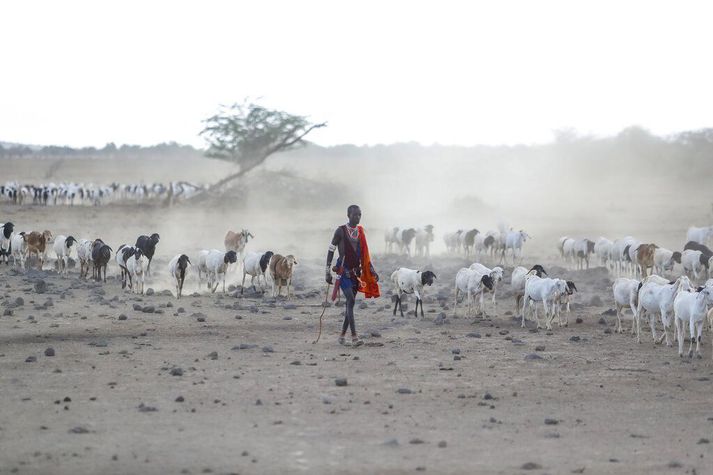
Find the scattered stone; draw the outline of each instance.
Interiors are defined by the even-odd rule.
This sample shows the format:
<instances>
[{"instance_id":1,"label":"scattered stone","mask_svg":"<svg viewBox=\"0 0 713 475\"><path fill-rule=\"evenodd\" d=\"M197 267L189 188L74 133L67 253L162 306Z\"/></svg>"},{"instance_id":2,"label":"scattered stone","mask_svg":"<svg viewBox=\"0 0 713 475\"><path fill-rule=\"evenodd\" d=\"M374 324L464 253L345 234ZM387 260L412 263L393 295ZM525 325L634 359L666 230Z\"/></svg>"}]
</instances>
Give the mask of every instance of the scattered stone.
<instances>
[{"instance_id":1,"label":"scattered stone","mask_svg":"<svg viewBox=\"0 0 713 475\"><path fill-rule=\"evenodd\" d=\"M55 352L54 348L50 347L49 347L44 351L45 356L49 357L53 357L55 356Z\"/></svg>"},{"instance_id":2,"label":"scattered stone","mask_svg":"<svg viewBox=\"0 0 713 475\"><path fill-rule=\"evenodd\" d=\"M437 445L438 448L446 448L447 446L447 442L445 441L439 441Z\"/></svg>"},{"instance_id":3,"label":"scattered stone","mask_svg":"<svg viewBox=\"0 0 713 475\"><path fill-rule=\"evenodd\" d=\"M607 325L607 322L605 318L604 317L600 317L598 321L598 324L603 325Z\"/></svg>"},{"instance_id":4,"label":"scattered stone","mask_svg":"<svg viewBox=\"0 0 713 475\"><path fill-rule=\"evenodd\" d=\"M698 444L708 444L710 443L709 439L705 438L700 438L697 443Z\"/></svg>"},{"instance_id":5,"label":"scattered stone","mask_svg":"<svg viewBox=\"0 0 713 475\"><path fill-rule=\"evenodd\" d=\"M395 391L399 394L412 394L413 392L411 389L407 388L400 388Z\"/></svg>"},{"instance_id":6,"label":"scattered stone","mask_svg":"<svg viewBox=\"0 0 713 475\"><path fill-rule=\"evenodd\" d=\"M545 345L538 345L535 347L535 351L545 351L546 348Z\"/></svg>"},{"instance_id":7,"label":"scattered stone","mask_svg":"<svg viewBox=\"0 0 713 475\"><path fill-rule=\"evenodd\" d=\"M181 313L185 313L185 309L183 307L179 307L176 309L176 313L181 314Z\"/></svg>"},{"instance_id":8,"label":"scattered stone","mask_svg":"<svg viewBox=\"0 0 713 475\"><path fill-rule=\"evenodd\" d=\"M39 279L35 281L34 285L34 289L36 293L41 294L45 293L47 289L47 284L43 279Z\"/></svg>"},{"instance_id":9,"label":"scattered stone","mask_svg":"<svg viewBox=\"0 0 713 475\"><path fill-rule=\"evenodd\" d=\"M149 287L145 292L145 295L150 296L154 295L155 292L154 289Z\"/></svg>"},{"instance_id":10,"label":"scattered stone","mask_svg":"<svg viewBox=\"0 0 713 475\"><path fill-rule=\"evenodd\" d=\"M542 357L535 353L530 353L532 354L528 354L523 358L527 361L536 360L540 360L544 359Z\"/></svg>"},{"instance_id":11,"label":"scattered stone","mask_svg":"<svg viewBox=\"0 0 713 475\"><path fill-rule=\"evenodd\" d=\"M184 372L182 368L178 367L177 367L170 369L170 374L173 376L183 376Z\"/></svg>"},{"instance_id":12,"label":"scattered stone","mask_svg":"<svg viewBox=\"0 0 713 475\"><path fill-rule=\"evenodd\" d=\"M528 462L524 464L521 467L522 470L537 470L542 468L542 466L536 463L532 462Z\"/></svg>"},{"instance_id":13,"label":"scattered stone","mask_svg":"<svg viewBox=\"0 0 713 475\"><path fill-rule=\"evenodd\" d=\"M463 358L459 355L454 355L453 359L455 360L453 361L459 361Z\"/></svg>"},{"instance_id":14,"label":"scattered stone","mask_svg":"<svg viewBox=\"0 0 713 475\"><path fill-rule=\"evenodd\" d=\"M581 317L577 317L575 321L578 325L579 324L583 323L583 319Z\"/></svg>"},{"instance_id":15,"label":"scattered stone","mask_svg":"<svg viewBox=\"0 0 713 475\"><path fill-rule=\"evenodd\" d=\"M256 406L262 406L263 404L261 400L259 399L257 399L255 403Z\"/></svg>"},{"instance_id":16,"label":"scattered stone","mask_svg":"<svg viewBox=\"0 0 713 475\"><path fill-rule=\"evenodd\" d=\"M119 321L123 321L127 320L128 316L127 315L123 314L123 313L119 315L118 318Z\"/></svg>"},{"instance_id":17,"label":"scattered stone","mask_svg":"<svg viewBox=\"0 0 713 475\"><path fill-rule=\"evenodd\" d=\"M294 365L297 366L302 365L302 362L298 360L295 360L291 362L290 365Z\"/></svg>"},{"instance_id":18,"label":"scattered stone","mask_svg":"<svg viewBox=\"0 0 713 475\"><path fill-rule=\"evenodd\" d=\"M3 316L12 316L13 314L13 310L8 308L9 309L5 309L3 313Z\"/></svg>"},{"instance_id":19,"label":"scattered stone","mask_svg":"<svg viewBox=\"0 0 713 475\"><path fill-rule=\"evenodd\" d=\"M447 318L445 312L441 312L434 320L433 323L436 325L442 325L446 323L447 323Z\"/></svg>"},{"instance_id":20,"label":"scattered stone","mask_svg":"<svg viewBox=\"0 0 713 475\"><path fill-rule=\"evenodd\" d=\"M256 344L242 343L240 345L236 346L233 347L232 350L238 350L253 349L258 347L258 345Z\"/></svg>"},{"instance_id":21,"label":"scattered stone","mask_svg":"<svg viewBox=\"0 0 713 475\"><path fill-rule=\"evenodd\" d=\"M184 402L185 400L183 396L178 396L175 400L175 402Z\"/></svg>"},{"instance_id":22,"label":"scattered stone","mask_svg":"<svg viewBox=\"0 0 713 475\"><path fill-rule=\"evenodd\" d=\"M471 333L466 334L466 337L473 338L481 338L481 335L479 333L475 332L471 332Z\"/></svg>"},{"instance_id":23,"label":"scattered stone","mask_svg":"<svg viewBox=\"0 0 713 475\"><path fill-rule=\"evenodd\" d=\"M25 361L25 362L29 363L32 362L36 362L37 360L35 356L28 356Z\"/></svg>"},{"instance_id":24,"label":"scattered stone","mask_svg":"<svg viewBox=\"0 0 713 475\"><path fill-rule=\"evenodd\" d=\"M488 392L486 392L483 397L484 400L492 400L495 398Z\"/></svg>"},{"instance_id":25,"label":"scattered stone","mask_svg":"<svg viewBox=\"0 0 713 475\"><path fill-rule=\"evenodd\" d=\"M462 351L458 348L453 348L455 349L451 349L451 353L454 354L460 354L461 352Z\"/></svg>"},{"instance_id":26,"label":"scattered stone","mask_svg":"<svg viewBox=\"0 0 713 475\"><path fill-rule=\"evenodd\" d=\"M210 353L206 356L212 360L217 360L218 358L218 353L215 351L214 351Z\"/></svg>"},{"instance_id":27,"label":"scattered stone","mask_svg":"<svg viewBox=\"0 0 713 475\"><path fill-rule=\"evenodd\" d=\"M395 438L390 438L392 439L388 439L381 444L388 447L398 447L399 445L398 440Z\"/></svg>"},{"instance_id":28,"label":"scattered stone","mask_svg":"<svg viewBox=\"0 0 713 475\"><path fill-rule=\"evenodd\" d=\"M611 308L601 313L602 316L616 316L616 310Z\"/></svg>"},{"instance_id":29,"label":"scattered stone","mask_svg":"<svg viewBox=\"0 0 713 475\"><path fill-rule=\"evenodd\" d=\"M142 311L143 309L143 307L139 304L135 304L137 303L133 304L133 310L138 311Z\"/></svg>"},{"instance_id":30,"label":"scattered stone","mask_svg":"<svg viewBox=\"0 0 713 475\"><path fill-rule=\"evenodd\" d=\"M24 299L21 297L17 297L15 300L15 306L19 307L24 305Z\"/></svg>"},{"instance_id":31,"label":"scattered stone","mask_svg":"<svg viewBox=\"0 0 713 475\"><path fill-rule=\"evenodd\" d=\"M288 310L293 310L297 309L297 305L292 303L286 303L283 305L283 309Z\"/></svg>"},{"instance_id":32,"label":"scattered stone","mask_svg":"<svg viewBox=\"0 0 713 475\"><path fill-rule=\"evenodd\" d=\"M551 418L545 418L544 421L545 425L557 425L559 424L559 420Z\"/></svg>"},{"instance_id":33,"label":"scattered stone","mask_svg":"<svg viewBox=\"0 0 713 475\"><path fill-rule=\"evenodd\" d=\"M263 353L273 353L274 351L273 347L268 345L262 348Z\"/></svg>"},{"instance_id":34,"label":"scattered stone","mask_svg":"<svg viewBox=\"0 0 713 475\"><path fill-rule=\"evenodd\" d=\"M81 426L77 426L69 430L68 432L74 434L86 434L90 432L89 430Z\"/></svg>"},{"instance_id":35,"label":"scattered stone","mask_svg":"<svg viewBox=\"0 0 713 475\"><path fill-rule=\"evenodd\" d=\"M336 378L335 381L336 386L341 387L347 386L347 378Z\"/></svg>"},{"instance_id":36,"label":"scattered stone","mask_svg":"<svg viewBox=\"0 0 713 475\"><path fill-rule=\"evenodd\" d=\"M409 441L410 444L416 445L425 443L424 441L418 438L414 438Z\"/></svg>"},{"instance_id":37,"label":"scattered stone","mask_svg":"<svg viewBox=\"0 0 713 475\"><path fill-rule=\"evenodd\" d=\"M375 330L371 330L369 334L370 334L370 336L375 338L379 338L382 336L380 332Z\"/></svg>"},{"instance_id":38,"label":"scattered stone","mask_svg":"<svg viewBox=\"0 0 713 475\"><path fill-rule=\"evenodd\" d=\"M142 312L145 313L154 313L155 311L155 307L156 306L150 305L142 307Z\"/></svg>"},{"instance_id":39,"label":"scattered stone","mask_svg":"<svg viewBox=\"0 0 713 475\"><path fill-rule=\"evenodd\" d=\"M139 412L155 412L159 410L155 407L144 405L142 402L138 407Z\"/></svg>"},{"instance_id":40,"label":"scattered stone","mask_svg":"<svg viewBox=\"0 0 713 475\"><path fill-rule=\"evenodd\" d=\"M611 334L612 332L613 331L609 328L607 328L602 332L606 334Z\"/></svg>"},{"instance_id":41,"label":"scattered stone","mask_svg":"<svg viewBox=\"0 0 713 475\"><path fill-rule=\"evenodd\" d=\"M570 337L570 339L569 340L573 342L578 342L582 339L580 337L575 335L575 336Z\"/></svg>"}]
</instances>

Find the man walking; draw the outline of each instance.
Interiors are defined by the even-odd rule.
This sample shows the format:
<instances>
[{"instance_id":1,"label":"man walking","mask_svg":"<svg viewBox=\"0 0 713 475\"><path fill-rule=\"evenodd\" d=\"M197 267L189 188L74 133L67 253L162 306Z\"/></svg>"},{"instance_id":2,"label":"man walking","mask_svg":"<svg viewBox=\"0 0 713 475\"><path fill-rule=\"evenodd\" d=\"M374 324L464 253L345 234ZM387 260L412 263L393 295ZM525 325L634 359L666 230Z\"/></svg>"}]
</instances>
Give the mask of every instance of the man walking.
<instances>
[{"instance_id":1,"label":"man walking","mask_svg":"<svg viewBox=\"0 0 713 475\"><path fill-rule=\"evenodd\" d=\"M363 227L359 225L362 214L358 205L350 205L347 210L348 223L339 227L335 231L327 253L326 274L326 282L332 285L332 269L339 275L336 283L344 294L346 299L345 316L339 340L339 344L345 344L345 337L347 329L351 330L352 346L359 346L364 343L357 335L354 319L354 309L357 292L362 292L366 298L375 298L380 296L378 281L380 276L375 272L371 262L366 239ZM339 257L334 270L331 266L335 249L339 249Z\"/></svg>"}]
</instances>

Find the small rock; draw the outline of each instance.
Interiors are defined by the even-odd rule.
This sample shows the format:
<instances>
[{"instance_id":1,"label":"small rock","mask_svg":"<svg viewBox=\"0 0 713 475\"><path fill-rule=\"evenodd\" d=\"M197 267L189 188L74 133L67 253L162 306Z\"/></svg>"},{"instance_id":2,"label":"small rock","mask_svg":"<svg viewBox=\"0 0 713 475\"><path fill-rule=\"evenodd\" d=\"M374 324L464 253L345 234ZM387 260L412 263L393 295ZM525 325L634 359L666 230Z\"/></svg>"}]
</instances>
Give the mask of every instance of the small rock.
<instances>
[{"instance_id":1,"label":"small rock","mask_svg":"<svg viewBox=\"0 0 713 475\"><path fill-rule=\"evenodd\" d=\"M218 353L215 351L214 351L210 353L206 356L212 360L217 360L218 358Z\"/></svg>"},{"instance_id":2,"label":"small rock","mask_svg":"<svg viewBox=\"0 0 713 475\"><path fill-rule=\"evenodd\" d=\"M28 356L25 360L25 362L36 362L37 360L35 356Z\"/></svg>"},{"instance_id":3,"label":"small rock","mask_svg":"<svg viewBox=\"0 0 713 475\"><path fill-rule=\"evenodd\" d=\"M69 430L68 432L74 434L86 434L90 432L89 430L81 426L77 426Z\"/></svg>"},{"instance_id":4,"label":"small rock","mask_svg":"<svg viewBox=\"0 0 713 475\"><path fill-rule=\"evenodd\" d=\"M138 410L141 412L155 412L159 410L155 407L145 405L142 403L138 406Z\"/></svg>"},{"instance_id":5,"label":"small rock","mask_svg":"<svg viewBox=\"0 0 713 475\"><path fill-rule=\"evenodd\" d=\"M12 316L13 314L13 310L8 308L9 309L5 309L3 313L3 316Z\"/></svg>"},{"instance_id":6,"label":"small rock","mask_svg":"<svg viewBox=\"0 0 713 475\"><path fill-rule=\"evenodd\" d=\"M581 317L577 317L575 321L578 325L579 324L583 323L583 319Z\"/></svg>"},{"instance_id":7,"label":"small rock","mask_svg":"<svg viewBox=\"0 0 713 475\"><path fill-rule=\"evenodd\" d=\"M127 320L128 316L124 314L120 314L118 317L118 320L121 321Z\"/></svg>"},{"instance_id":8,"label":"small rock","mask_svg":"<svg viewBox=\"0 0 713 475\"><path fill-rule=\"evenodd\" d=\"M532 360L542 360L543 358L537 354L535 353L530 353L532 354L527 354L524 358L524 359L529 361Z\"/></svg>"},{"instance_id":9,"label":"small rock","mask_svg":"<svg viewBox=\"0 0 713 475\"><path fill-rule=\"evenodd\" d=\"M401 394L412 394L413 392L411 389L407 388L401 388L397 389L396 393Z\"/></svg>"},{"instance_id":10,"label":"small rock","mask_svg":"<svg viewBox=\"0 0 713 475\"><path fill-rule=\"evenodd\" d=\"M453 360L455 361L459 361L463 358L459 355L454 355Z\"/></svg>"},{"instance_id":11,"label":"small rock","mask_svg":"<svg viewBox=\"0 0 713 475\"><path fill-rule=\"evenodd\" d=\"M528 462L524 464L521 467L522 470L537 470L542 468L541 465L538 464L533 462Z\"/></svg>"},{"instance_id":12,"label":"small rock","mask_svg":"<svg viewBox=\"0 0 713 475\"><path fill-rule=\"evenodd\" d=\"M145 313L154 313L155 311L155 307L156 306L150 305L142 307L142 312Z\"/></svg>"},{"instance_id":13,"label":"small rock","mask_svg":"<svg viewBox=\"0 0 713 475\"><path fill-rule=\"evenodd\" d=\"M569 340L573 342L578 342L582 339L580 337L575 335L575 336L570 337L570 339Z\"/></svg>"},{"instance_id":14,"label":"small rock","mask_svg":"<svg viewBox=\"0 0 713 475\"><path fill-rule=\"evenodd\" d=\"M479 333L475 332L471 332L471 333L466 334L466 337L473 338L481 338L481 335Z\"/></svg>"},{"instance_id":15,"label":"small rock","mask_svg":"<svg viewBox=\"0 0 713 475\"><path fill-rule=\"evenodd\" d=\"M395 438L390 438L392 439L388 439L382 443L383 446L392 447L398 447L399 445L398 440Z\"/></svg>"},{"instance_id":16,"label":"small rock","mask_svg":"<svg viewBox=\"0 0 713 475\"><path fill-rule=\"evenodd\" d=\"M34 284L34 289L36 293L41 294L45 293L47 289L47 284L44 280L40 279L38 279Z\"/></svg>"},{"instance_id":17,"label":"small rock","mask_svg":"<svg viewBox=\"0 0 713 475\"><path fill-rule=\"evenodd\" d=\"M601 315L606 316L616 316L616 310L614 309L609 309L601 313Z\"/></svg>"},{"instance_id":18,"label":"small rock","mask_svg":"<svg viewBox=\"0 0 713 475\"><path fill-rule=\"evenodd\" d=\"M371 330L370 332L370 336L376 338L380 338L382 336L380 332L375 330Z\"/></svg>"},{"instance_id":19,"label":"small rock","mask_svg":"<svg viewBox=\"0 0 713 475\"><path fill-rule=\"evenodd\" d=\"M546 348L545 345L538 345L535 347L535 351L545 351Z\"/></svg>"},{"instance_id":20,"label":"small rock","mask_svg":"<svg viewBox=\"0 0 713 475\"><path fill-rule=\"evenodd\" d=\"M261 400L259 399L257 399L255 403L256 406L262 406L263 404Z\"/></svg>"},{"instance_id":21,"label":"small rock","mask_svg":"<svg viewBox=\"0 0 713 475\"><path fill-rule=\"evenodd\" d=\"M44 351L45 356L49 357L53 357L55 356L55 352L54 348L50 347L49 347Z\"/></svg>"},{"instance_id":22,"label":"small rock","mask_svg":"<svg viewBox=\"0 0 713 475\"><path fill-rule=\"evenodd\" d=\"M460 354L461 352L462 351L458 348L453 348L455 349L451 349L451 353L454 354Z\"/></svg>"},{"instance_id":23,"label":"small rock","mask_svg":"<svg viewBox=\"0 0 713 475\"><path fill-rule=\"evenodd\" d=\"M599 321L598 319L598 324L605 325L607 325L607 322L605 318L604 317L600 317Z\"/></svg>"},{"instance_id":24,"label":"small rock","mask_svg":"<svg viewBox=\"0 0 713 475\"><path fill-rule=\"evenodd\" d=\"M437 445L438 448L446 448L447 446L447 442L445 441L439 441Z\"/></svg>"},{"instance_id":25,"label":"small rock","mask_svg":"<svg viewBox=\"0 0 713 475\"><path fill-rule=\"evenodd\" d=\"M137 303L133 304L133 310L138 311L142 311L143 309L143 307L139 304L135 304Z\"/></svg>"},{"instance_id":26,"label":"small rock","mask_svg":"<svg viewBox=\"0 0 713 475\"><path fill-rule=\"evenodd\" d=\"M183 369L179 367L175 367L170 370L170 374L173 376L181 376L184 374Z\"/></svg>"},{"instance_id":27,"label":"small rock","mask_svg":"<svg viewBox=\"0 0 713 475\"><path fill-rule=\"evenodd\" d=\"M342 387L347 386L347 379L345 378L336 378L335 381L336 386Z\"/></svg>"},{"instance_id":28,"label":"small rock","mask_svg":"<svg viewBox=\"0 0 713 475\"><path fill-rule=\"evenodd\" d=\"M495 398L488 392L486 392L483 397L484 400L492 400Z\"/></svg>"},{"instance_id":29,"label":"small rock","mask_svg":"<svg viewBox=\"0 0 713 475\"><path fill-rule=\"evenodd\" d=\"M416 445L425 443L424 441L418 438L414 438L409 441L410 444Z\"/></svg>"},{"instance_id":30,"label":"small rock","mask_svg":"<svg viewBox=\"0 0 713 475\"><path fill-rule=\"evenodd\" d=\"M183 396L178 396L175 400L175 402L184 402L185 400Z\"/></svg>"},{"instance_id":31,"label":"small rock","mask_svg":"<svg viewBox=\"0 0 713 475\"><path fill-rule=\"evenodd\" d=\"M176 309L176 313L181 314L181 313L185 313L185 309L183 307L179 307Z\"/></svg>"},{"instance_id":32,"label":"small rock","mask_svg":"<svg viewBox=\"0 0 713 475\"><path fill-rule=\"evenodd\" d=\"M21 297L17 297L15 300L15 306L23 306L24 304L24 299Z\"/></svg>"},{"instance_id":33,"label":"small rock","mask_svg":"<svg viewBox=\"0 0 713 475\"><path fill-rule=\"evenodd\" d=\"M154 289L149 287L145 292L145 295L150 296L154 295L155 292Z\"/></svg>"},{"instance_id":34,"label":"small rock","mask_svg":"<svg viewBox=\"0 0 713 475\"><path fill-rule=\"evenodd\" d=\"M698 444L708 444L710 443L709 439L705 438L700 438L697 443Z\"/></svg>"},{"instance_id":35,"label":"small rock","mask_svg":"<svg viewBox=\"0 0 713 475\"><path fill-rule=\"evenodd\" d=\"M274 351L273 347L268 345L262 348L262 351L265 353L273 353Z\"/></svg>"},{"instance_id":36,"label":"small rock","mask_svg":"<svg viewBox=\"0 0 713 475\"><path fill-rule=\"evenodd\" d=\"M545 425L557 425L559 424L559 420L551 418L545 418L544 421Z\"/></svg>"}]
</instances>

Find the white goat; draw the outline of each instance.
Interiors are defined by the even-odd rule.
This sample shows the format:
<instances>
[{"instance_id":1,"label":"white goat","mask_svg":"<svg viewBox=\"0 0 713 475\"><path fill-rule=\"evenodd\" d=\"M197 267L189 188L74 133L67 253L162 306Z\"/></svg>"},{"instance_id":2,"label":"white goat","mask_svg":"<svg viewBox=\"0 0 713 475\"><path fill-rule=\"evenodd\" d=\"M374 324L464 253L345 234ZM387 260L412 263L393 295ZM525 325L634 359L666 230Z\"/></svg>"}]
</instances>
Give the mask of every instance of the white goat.
<instances>
[{"instance_id":1,"label":"white goat","mask_svg":"<svg viewBox=\"0 0 713 475\"><path fill-rule=\"evenodd\" d=\"M688 249L683 251L681 257L681 261L684 271L684 273L690 277L692 273L694 279L698 280L700 272L705 272L705 268L708 264L705 260L703 253L701 251Z\"/></svg>"},{"instance_id":2,"label":"white goat","mask_svg":"<svg viewBox=\"0 0 713 475\"><path fill-rule=\"evenodd\" d=\"M475 262L469 268L469 269L478 271L482 274L488 274L491 278L493 282L492 297L492 303L495 308L496 306L496 293L503 279L503 269L498 266L494 267L491 269L487 267L480 263Z\"/></svg>"},{"instance_id":3,"label":"white goat","mask_svg":"<svg viewBox=\"0 0 713 475\"><path fill-rule=\"evenodd\" d=\"M623 309L628 306L632 312L633 317L631 331L633 334L635 330L635 323L638 300L638 293L641 282L638 280L620 277L616 279L612 286L613 294L616 307L616 314L618 322L616 333L622 333L623 331L621 320L623 313Z\"/></svg>"},{"instance_id":4,"label":"white goat","mask_svg":"<svg viewBox=\"0 0 713 475\"><path fill-rule=\"evenodd\" d=\"M71 254L71 247L77 240L72 236L57 235L53 245L53 249L56 255L57 259L58 272L61 274L66 274L67 270L67 261Z\"/></svg>"},{"instance_id":5,"label":"white goat","mask_svg":"<svg viewBox=\"0 0 713 475\"><path fill-rule=\"evenodd\" d=\"M430 245L434 240L434 236L433 232L434 226L432 225L427 225L422 229L417 229L415 239L415 247L416 255L420 256L424 256L430 259Z\"/></svg>"},{"instance_id":6,"label":"white goat","mask_svg":"<svg viewBox=\"0 0 713 475\"><path fill-rule=\"evenodd\" d=\"M682 253L677 251L672 251L665 248L656 248L654 252L654 272L660 274L664 274L665 271L672 271L676 263L682 264Z\"/></svg>"},{"instance_id":7,"label":"white goat","mask_svg":"<svg viewBox=\"0 0 713 475\"><path fill-rule=\"evenodd\" d=\"M27 255L27 244L25 240L25 232L18 233L14 233L11 237L10 242L11 254L13 258L14 264L16 266L19 264L21 268L25 269L25 262Z\"/></svg>"},{"instance_id":8,"label":"white goat","mask_svg":"<svg viewBox=\"0 0 713 475\"><path fill-rule=\"evenodd\" d=\"M207 279L208 274L207 261L207 257L211 251L205 249L198 252L198 256L196 260L196 267L198 272L199 286L202 282L203 274L205 274ZM210 288L210 285L207 286Z\"/></svg>"},{"instance_id":9,"label":"white goat","mask_svg":"<svg viewBox=\"0 0 713 475\"><path fill-rule=\"evenodd\" d=\"M689 323L690 335L690 342L688 355L690 359L693 354L693 342L696 341L696 356L701 359L700 347L704 322L707 312L707 306L713 303L713 288L709 287L703 287L699 292L682 292L677 295L674 301L674 312L679 351L679 356L683 357L683 352L685 323Z\"/></svg>"},{"instance_id":10,"label":"white goat","mask_svg":"<svg viewBox=\"0 0 713 475\"><path fill-rule=\"evenodd\" d=\"M528 238L532 238L524 231L520 230L521 231L509 231L505 237L505 245L501 255L501 262L504 262L506 253L508 249L512 249L513 264L522 257L522 247Z\"/></svg>"},{"instance_id":11,"label":"white goat","mask_svg":"<svg viewBox=\"0 0 713 475\"><path fill-rule=\"evenodd\" d=\"M460 241L459 237L464 231L459 229L458 231L446 233L443 238L446 246L447 252L452 253L458 253L459 249Z\"/></svg>"},{"instance_id":12,"label":"white goat","mask_svg":"<svg viewBox=\"0 0 713 475\"><path fill-rule=\"evenodd\" d=\"M402 302L401 301L403 294L409 294L413 293L416 298L416 305L413 316L418 317L419 302L421 306L421 316L424 317L422 295L425 286L431 286L436 276L431 270L426 271L414 270L402 267L393 272L391 276L391 280L394 285L396 297L393 312L394 316L398 307L403 318Z\"/></svg>"},{"instance_id":13,"label":"white goat","mask_svg":"<svg viewBox=\"0 0 713 475\"><path fill-rule=\"evenodd\" d=\"M613 243L612 241L604 237L600 237L597 241L594 248L594 253L599 257L601 265L607 266L609 262L609 259Z\"/></svg>"},{"instance_id":14,"label":"white goat","mask_svg":"<svg viewBox=\"0 0 713 475\"><path fill-rule=\"evenodd\" d=\"M589 267L589 256L594 253L595 243L588 239L584 238L576 241L574 245L574 255L577 261L577 269L584 269L586 264L586 269L590 268Z\"/></svg>"},{"instance_id":15,"label":"white goat","mask_svg":"<svg viewBox=\"0 0 713 475\"><path fill-rule=\"evenodd\" d=\"M132 286L132 292L134 289L137 293L144 294L145 268L148 262L148 259L139 248L135 248L135 253L126 260L126 268L130 276L133 283Z\"/></svg>"},{"instance_id":16,"label":"white goat","mask_svg":"<svg viewBox=\"0 0 713 475\"><path fill-rule=\"evenodd\" d=\"M93 241L86 239L82 239L78 241L77 248L77 253L78 259L80 263L80 276L81 278L85 277L88 273L90 266L92 262L92 245Z\"/></svg>"},{"instance_id":17,"label":"white goat","mask_svg":"<svg viewBox=\"0 0 713 475\"><path fill-rule=\"evenodd\" d=\"M260 277L262 276L267 288L267 275L270 261L273 255L273 251L268 251L264 253L252 252L247 253L243 261L243 277L241 287L241 296L243 293L246 275L251 275L251 284L256 291L254 283L256 277L258 285L260 285Z\"/></svg>"},{"instance_id":18,"label":"white goat","mask_svg":"<svg viewBox=\"0 0 713 475\"><path fill-rule=\"evenodd\" d=\"M524 294L526 276L529 271L533 271L540 277L547 274L543 267L537 263L529 270L527 268L520 266L514 268L511 275L511 288L514 293L515 299L515 310L519 311L521 307L520 302Z\"/></svg>"},{"instance_id":19,"label":"white goat","mask_svg":"<svg viewBox=\"0 0 713 475\"><path fill-rule=\"evenodd\" d=\"M652 337L655 343L661 343L665 337L667 347L671 345L668 336L667 329L670 324L669 315L673 310L673 306L674 300L679 292L691 290L690 280L685 276L681 276L672 284L660 284L648 279L643 284L638 293L638 299L636 315L636 324L637 342L640 342L640 321L643 316L650 313L649 320L652 333ZM656 336L655 321L655 314L659 314L663 325L663 335L657 340Z\"/></svg>"},{"instance_id":20,"label":"white goat","mask_svg":"<svg viewBox=\"0 0 713 475\"><path fill-rule=\"evenodd\" d=\"M576 240L572 238L565 238L561 243L561 254L565 262L566 263L570 263L574 264L575 258L575 252L574 247L575 249Z\"/></svg>"},{"instance_id":21,"label":"white goat","mask_svg":"<svg viewBox=\"0 0 713 475\"><path fill-rule=\"evenodd\" d=\"M214 293L219 283L220 275L222 273L223 293L225 293L225 284L226 270L230 264L237 262L237 252L232 250L226 252L212 249L206 258L206 264L208 280L208 285L211 289L211 293Z\"/></svg>"},{"instance_id":22,"label":"white goat","mask_svg":"<svg viewBox=\"0 0 713 475\"><path fill-rule=\"evenodd\" d=\"M540 328L540 325L537 312L537 302L542 302L545 313L546 329L552 329L551 324L556 314L555 304L558 298L567 292L567 282L561 279L542 278L536 275L536 271L531 271L526 275L525 284L525 289L522 312L521 326L525 328L526 307L530 304L531 308L534 303L534 315L537 328Z\"/></svg>"},{"instance_id":23,"label":"white goat","mask_svg":"<svg viewBox=\"0 0 713 475\"><path fill-rule=\"evenodd\" d=\"M480 273L476 271L465 268L461 268L456 275L455 284L455 288L454 317L456 314L456 310L459 292L463 292L466 296L467 307L466 312L466 317L472 313L473 303L478 295L482 300L482 294L485 288L492 289L492 280L489 275Z\"/></svg>"}]
</instances>

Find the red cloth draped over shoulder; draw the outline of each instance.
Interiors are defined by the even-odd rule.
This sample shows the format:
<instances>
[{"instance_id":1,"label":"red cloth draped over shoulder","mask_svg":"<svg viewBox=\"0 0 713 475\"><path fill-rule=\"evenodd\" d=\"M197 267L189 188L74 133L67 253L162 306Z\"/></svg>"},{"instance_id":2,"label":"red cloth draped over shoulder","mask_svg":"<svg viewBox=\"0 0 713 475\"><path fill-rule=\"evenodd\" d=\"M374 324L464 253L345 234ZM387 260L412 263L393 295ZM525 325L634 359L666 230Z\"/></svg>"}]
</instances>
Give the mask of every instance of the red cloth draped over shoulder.
<instances>
[{"instance_id":1,"label":"red cloth draped over shoulder","mask_svg":"<svg viewBox=\"0 0 713 475\"><path fill-rule=\"evenodd\" d=\"M380 292L379 285L371 271L371 264L369 251L364 230L362 226L358 226L359 232L359 239L361 255L361 267L362 271L358 291L364 293L365 298L376 298L380 296Z\"/></svg>"}]
</instances>

